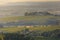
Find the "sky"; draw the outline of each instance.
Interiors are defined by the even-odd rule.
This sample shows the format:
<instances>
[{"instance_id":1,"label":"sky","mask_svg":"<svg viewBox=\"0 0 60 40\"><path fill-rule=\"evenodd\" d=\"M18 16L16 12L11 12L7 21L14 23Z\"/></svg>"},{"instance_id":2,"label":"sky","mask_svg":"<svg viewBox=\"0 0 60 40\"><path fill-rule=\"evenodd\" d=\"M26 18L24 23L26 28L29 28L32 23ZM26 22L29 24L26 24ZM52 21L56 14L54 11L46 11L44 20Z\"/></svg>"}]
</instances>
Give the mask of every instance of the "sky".
<instances>
[{"instance_id":1,"label":"sky","mask_svg":"<svg viewBox=\"0 0 60 40\"><path fill-rule=\"evenodd\" d=\"M7 5L5 4L10 3L13 2L11 3L20 2L43 2L54 1L60 1L60 0L0 0L0 5Z\"/></svg>"}]
</instances>

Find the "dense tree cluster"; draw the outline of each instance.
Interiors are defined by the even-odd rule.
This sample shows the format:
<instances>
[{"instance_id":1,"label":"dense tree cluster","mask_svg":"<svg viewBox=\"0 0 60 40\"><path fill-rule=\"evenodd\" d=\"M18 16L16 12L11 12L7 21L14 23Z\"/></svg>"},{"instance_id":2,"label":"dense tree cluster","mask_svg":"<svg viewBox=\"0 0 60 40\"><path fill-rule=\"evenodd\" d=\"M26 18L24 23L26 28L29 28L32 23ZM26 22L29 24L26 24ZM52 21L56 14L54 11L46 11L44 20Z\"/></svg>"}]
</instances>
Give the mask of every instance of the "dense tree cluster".
<instances>
[{"instance_id":1,"label":"dense tree cluster","mask_svg":"<svg viewBox=\"0 0 60 40\"><path fill-rule=\"evenodd\" d=\"M26 34L27 35L15 33L6 33L8 34L4 34L4 40L34 40L31 36Z\"/></svg>"},{"instance_id":2,"label":"dense tree cluster","mask_svg":"<svg viewBox=\"0 0 60 40\"><path fill-rule=\"evenodd\" d=\"M26 12L25 15L26 16L39 16L50 15L54 15L49 13L50 12L29 12L31 13Z\"/></svg>"}]
</instances>

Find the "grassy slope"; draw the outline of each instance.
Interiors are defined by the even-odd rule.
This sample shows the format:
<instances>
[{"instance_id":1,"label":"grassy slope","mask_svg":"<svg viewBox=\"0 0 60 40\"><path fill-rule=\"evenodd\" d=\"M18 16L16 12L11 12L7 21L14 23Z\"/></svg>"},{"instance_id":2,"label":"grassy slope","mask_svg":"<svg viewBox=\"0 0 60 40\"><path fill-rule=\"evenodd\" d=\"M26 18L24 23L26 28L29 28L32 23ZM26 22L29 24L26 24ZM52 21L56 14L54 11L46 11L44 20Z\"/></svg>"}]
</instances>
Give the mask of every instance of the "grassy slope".
<instances>
[{"instance_id":1,"label":"grassy slope","mask_svg":"<svg viewBox=\"0 0 60 40\"><path fill-rule=\"evenodd\" d=\"M7 21L11 21L22 20L26 20L28 21L31 20L29 21L34 20L38 20L42 21L42 20L51 18L55 18L60 20L59 17L49 16L20 16L16 17L10 17L4 18L0 18L0 21L7 22ZM57 29L60 29L60 27L58 26L54 26L56 27L50 26L52 27L33 27L28 29L33 30L40 30L45 31L49 31ZM9 27L11 28L0 28L0 30L10 32L14 32L19 31L24 29L24 27L18 27L20 28L16 27L11 27L13 28Z\"/></svg>"}]
</instances>

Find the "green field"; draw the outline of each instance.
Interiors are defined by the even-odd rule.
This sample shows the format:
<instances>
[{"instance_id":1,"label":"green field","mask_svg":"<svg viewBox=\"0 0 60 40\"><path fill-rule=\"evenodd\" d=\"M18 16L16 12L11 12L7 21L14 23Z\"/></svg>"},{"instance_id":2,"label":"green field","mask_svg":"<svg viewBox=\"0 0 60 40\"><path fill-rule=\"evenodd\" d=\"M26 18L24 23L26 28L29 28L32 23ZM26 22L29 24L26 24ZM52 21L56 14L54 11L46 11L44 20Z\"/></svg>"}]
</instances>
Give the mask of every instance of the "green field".
<instances>
[{"instance_id":1,"label":"green field","mask_svg":"<svg viewBox=\"0 0 60 40\"><path fill-rule=\"evenodd\" d=\"M35 20L39 21L44 22L48 19L53 18L60 20L60 17L58 16L15 16L17 17L12 17L0 18L0 21L5 22L9 22L21 20L31 21ZM60 26L56 26L44 27L39 27L41 26L37 27L29 28L31 30L41 30L46 31L51 30L60 29ZM18 27L12 27L4 28L0 28L0 30L10 32L14 32L19 31L24 29L26 27L20 27L22 26Z\"/></svg>"},{"instance_id":2,"label":"green field","mask_svg":"<svg viewBox=\"0 0 60 40\"><path fill-rule=\"evenodd\" d=\"M34 20L40 20L41 21L46 20L51 18L55 18L59 20L60 20L60 17L58 16L13 16L15 17L10 17L0 18L0 21L5 22L15 21L20 20L26 20L28 21L31 20L29 21Z\"/></svg>"}]
</instances>

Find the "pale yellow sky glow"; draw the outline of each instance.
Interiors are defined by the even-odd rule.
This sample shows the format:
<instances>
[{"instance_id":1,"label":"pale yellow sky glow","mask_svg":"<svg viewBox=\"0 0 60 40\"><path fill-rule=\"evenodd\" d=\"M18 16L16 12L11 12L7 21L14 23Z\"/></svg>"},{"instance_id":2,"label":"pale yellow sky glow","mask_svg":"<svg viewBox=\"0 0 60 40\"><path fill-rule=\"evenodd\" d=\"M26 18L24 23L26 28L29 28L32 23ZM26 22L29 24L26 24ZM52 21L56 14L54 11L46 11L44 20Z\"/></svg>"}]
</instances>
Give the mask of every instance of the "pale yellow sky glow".
<instances>
[{"instance_id":1,"label":"pale yellow sky glow","mask_svg":"<svg viewBox=\"0 0 60 40\"><path fill-rule=\"evenodd\" d=\"M60 0L0 0L0 5L4 5L11 2L41 2L52 1L60 1Z\"/></svg>"}]
</instances>

